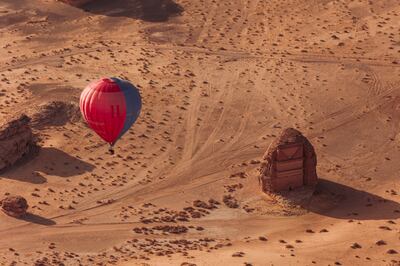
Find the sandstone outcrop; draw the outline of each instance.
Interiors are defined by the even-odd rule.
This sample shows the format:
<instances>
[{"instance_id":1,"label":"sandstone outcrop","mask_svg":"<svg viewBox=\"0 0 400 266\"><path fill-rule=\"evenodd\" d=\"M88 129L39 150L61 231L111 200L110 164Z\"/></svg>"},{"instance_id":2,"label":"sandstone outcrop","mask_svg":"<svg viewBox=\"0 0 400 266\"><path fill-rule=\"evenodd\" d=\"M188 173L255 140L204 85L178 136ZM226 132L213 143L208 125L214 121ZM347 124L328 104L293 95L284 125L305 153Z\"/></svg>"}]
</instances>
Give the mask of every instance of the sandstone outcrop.
<instances>
[{"instance_id":1,"label":"sandstone outcrop","mask_svg":"<svg viewBox=\"0 0 400 266\"><path fill-rule=\"evenodd\" d=\"M25 216L28 208L28 204L25 198L24 198L20 196L10 196L0 201L0 204L3 212L10 216L18 218Z\"/></svg>"},{"instance_id":2,"label":"sandstone outcrop","mask_svg":"<svg viewBox=\"0 0 400 266\"><path fill-rule=\"evenodd\" d=\"M281 135L272 142L264 156L259 177L263 192L276 192L293 189L304 186L314 186L317 182L317 172L316 174L317 159L315 151L311 143L298 130L291 128L286 128L281 134Z\"/></svg>"},{"instance_id":3,"label":"sandstone outcrop","mask_svg":"<svg viewBox=\"0 0 400 266\"><path fill-rule=\"evenodd\" d=\"M25 115L21 115L20 117L7 119L0 127L0 171L5 169L13 165L19 160L33 151L36 146L35 140L31 129L29 124L30 118Z\"/></svg>"}]
</instances>

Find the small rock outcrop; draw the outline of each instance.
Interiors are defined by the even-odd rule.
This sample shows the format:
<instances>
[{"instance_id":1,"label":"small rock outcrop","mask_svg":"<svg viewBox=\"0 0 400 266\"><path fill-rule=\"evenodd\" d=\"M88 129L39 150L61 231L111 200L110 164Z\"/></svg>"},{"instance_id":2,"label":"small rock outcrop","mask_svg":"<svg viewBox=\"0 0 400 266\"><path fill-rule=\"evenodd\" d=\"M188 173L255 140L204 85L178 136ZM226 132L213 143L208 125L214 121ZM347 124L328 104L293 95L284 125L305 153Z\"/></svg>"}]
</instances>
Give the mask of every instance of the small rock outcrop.
<instances>
[{"instance_id":1,"label":"small rock outcrop","mask_svg":"<svg viewBox=\"0 0 400 266\"><path fill-rule=\"evenodd\" d=\"M298 130L291 128L287 128L281 133L279 137L272 142L264 156L260 172L259 180L262 186L262 190L265 192L276 192L295 189L304 186L314 186L317 182L317 172L316 174L317 159L316 154L312 145Z\"/></svg>"},{"instance_id":2,"label":"small rock outcrop","mask_svg":"<svg viewBox=\"0 0 400 266\"><path fill-rule=\"evenodd\" d=\"M30 154L36 146L35 140L31 129L29 124L30 118L25 115L21 115L20 117L7 119L0 127L0 171L5 169L11 166L26 155Z\"/></svg>"},{"instance_id":3,"label":"small rock outcrop","mask_svg":"<svg viewBox=\"0 0 400 266\"><path fill-rule=\"evenodd\" d=\"M0 204L3 212L10 216L18 218L20 218L26 215L28 207L28 203L27 203L26 199L20 196L9 196L0 201Z\"/></svg>"}]
</instances>

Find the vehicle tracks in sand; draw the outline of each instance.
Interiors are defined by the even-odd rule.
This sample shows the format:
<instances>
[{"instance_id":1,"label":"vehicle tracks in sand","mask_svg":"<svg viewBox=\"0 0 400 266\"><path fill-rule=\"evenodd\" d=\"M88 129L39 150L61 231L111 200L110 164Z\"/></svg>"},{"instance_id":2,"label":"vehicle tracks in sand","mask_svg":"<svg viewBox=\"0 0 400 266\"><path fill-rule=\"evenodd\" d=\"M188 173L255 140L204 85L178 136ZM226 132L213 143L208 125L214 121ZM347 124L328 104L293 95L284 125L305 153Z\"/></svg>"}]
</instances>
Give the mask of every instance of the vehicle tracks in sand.
<instances>
[{"instance_id":1,"label":"vehicle tracks in sand","mask_svg":"<svg viewBox=\"0 0 400 266\"><path fill-rule=\"evenodd\" d=\"M190 167L193 162L199 163L200 157L207 148L211 148L213 151L213 143L218 140L218 133L222 130L224 130L223 125L228 107L233 98L233 89L230 83L239 80L239 74L237 70L235 75L229 74L230 82L226 79L226 75L221 75L220 80L216 83L220 84L219 92L214 94L210 97L207 97L207 100L215 102L215 107L208 107L206 113L198 114L199 98L195 99L197 105L194 105L189 114L189 117L197 117L201 116L204 124L209 124L211 117L214 117L216 111L218 115L217 122L211 121L212 127L211 132L203 132L204 128L201 127L195 131L192 130L189 137L194 141L189 147L190 153L184 157L181 164L182 170ZM204 143L199 143L199 138L198 134L206 134L206 139ZM223 99L223 105L217 103Z\"/></svg>"},{"instance_id":2,"label":"vehicle tracks in sand","mask_svg":"<svg viewBox=\"0 0 400 266\"><path fill-rule=\"evenodd\" d=\"M95 52L101 52L110 49L121 49L121 46L128 46L158 50L165 50L172 51L179 50L193 53L230 57L236 60L246 60L257 59L262 60L268 58L268 60L281 60L283 56L289 60L305 63L330 64L355 64L382 67L400 67L400 64L393 64L389 62L393 59L388 59L385 61L367 57L362 57L344 56L340 57L318 54L310 54L306 56L298 54L284 52L280 53L259 52L253 53L240 50L212 50L208 48L204 48L195 46L177 45L156 45L140 44L130 42L119 45L113 45L87 48L81 48L77 51L75 47L63 47L66 49L72 50L72 51L57 53L56 54L33 57L25 59L12 59L20 61L16 63L10 62L6 62L0 65L0 73L6 71L19 69L36 65L43 65L51 63L55 63L59 64L64 62L64 57L67 57L79 55ZM39 54L42 52L36 52Z\"/></svg>"}]
</instances>

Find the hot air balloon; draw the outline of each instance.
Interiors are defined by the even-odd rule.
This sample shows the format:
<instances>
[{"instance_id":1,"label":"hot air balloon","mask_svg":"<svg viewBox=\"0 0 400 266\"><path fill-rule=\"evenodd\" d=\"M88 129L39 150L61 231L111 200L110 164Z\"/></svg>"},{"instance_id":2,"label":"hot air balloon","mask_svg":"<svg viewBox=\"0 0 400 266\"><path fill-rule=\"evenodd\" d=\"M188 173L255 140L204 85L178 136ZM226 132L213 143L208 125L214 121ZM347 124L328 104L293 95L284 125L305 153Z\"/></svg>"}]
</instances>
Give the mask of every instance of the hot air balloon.
<instances>
[{"instance_id":1,"label":"hot air balloon","mask_svg":"<svg viewBox=\"0 0 400 266\"><path fill-rule=\"evenodd\" d=\"M140 94L137 88L128 81L117 78L103 78L99 80L91 83L82 91L80 98L80 109L84 118L92 130L93 130L105 141L110 144L110 154L114 153L113 147L117 141L122 137L136 121L140 113L142 104Z\"/></svg>"}]
</instances>

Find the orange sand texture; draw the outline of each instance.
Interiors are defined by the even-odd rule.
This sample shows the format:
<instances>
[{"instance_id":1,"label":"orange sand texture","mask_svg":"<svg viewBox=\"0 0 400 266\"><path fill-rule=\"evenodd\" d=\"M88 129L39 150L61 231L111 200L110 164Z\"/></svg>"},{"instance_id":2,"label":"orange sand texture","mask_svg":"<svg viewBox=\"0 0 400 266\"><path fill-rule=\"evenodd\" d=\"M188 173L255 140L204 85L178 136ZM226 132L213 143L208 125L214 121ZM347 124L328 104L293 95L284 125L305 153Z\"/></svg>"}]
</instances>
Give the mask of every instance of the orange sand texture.
<instances>
[{"instance_id":1,"label":"orange sand texture","mask_svg":"<svg viewBox=\"0 0 400 266\"><path fill-rule=\"evenodd\" d=\"M20 220L0 214L0 265L314 265L400 265L400 2L396 0L270 0L157 0L103 0L77 8L52 0L1 0L0 5L0 110L2 117L19 112L28 113L39 105L53 101L78 102L80 93L89 81L105 76L116 76L130 80L140 88L144 104L141 116L132 129L117 143L115 156L107 154L107 146L81 121L56 123L36 130L42 147L38 155L0 175L0 195L7 193L20 195L28 199L30 215ZM269 144L285 127L295 127L311 140L318 154L319 192L303 208L292 204L282 197L270 197L261 192L257 178L260 161Z\"/></svg>"}]
</instances>

